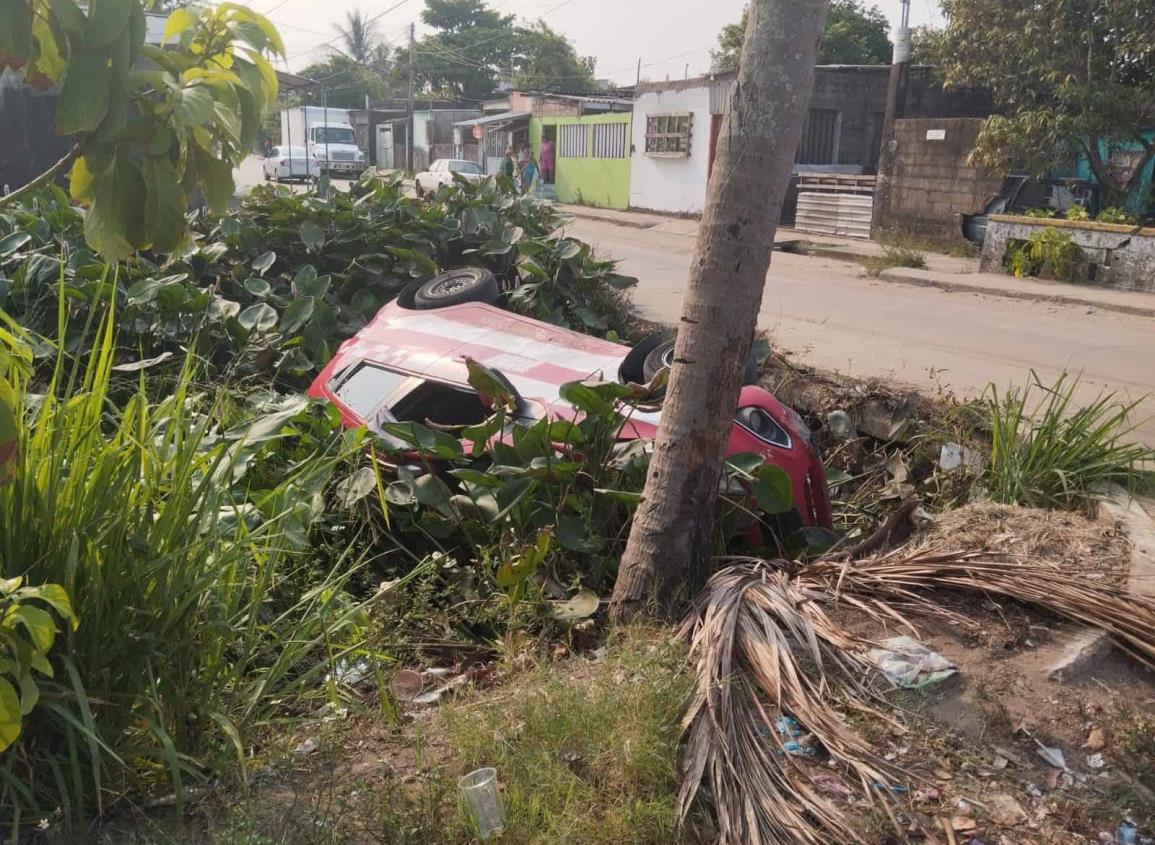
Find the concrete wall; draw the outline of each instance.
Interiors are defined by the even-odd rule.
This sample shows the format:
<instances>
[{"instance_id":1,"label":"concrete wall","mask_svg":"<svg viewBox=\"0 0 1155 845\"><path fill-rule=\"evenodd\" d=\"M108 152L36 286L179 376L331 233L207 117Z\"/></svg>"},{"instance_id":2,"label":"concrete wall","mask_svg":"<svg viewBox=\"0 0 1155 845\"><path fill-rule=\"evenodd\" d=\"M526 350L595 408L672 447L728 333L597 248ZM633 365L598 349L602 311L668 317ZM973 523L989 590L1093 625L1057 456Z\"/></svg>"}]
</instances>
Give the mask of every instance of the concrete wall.
<instances>
[{"instance_id":1,"label":"concrete wall","mask_svg":"<svg viewBox=\"0 0 1155 845\"><path fill-rule=\"evenodd\" d=\"M979 211L987 199L998 192L1002 184L1002 178L984 169L967 164L967 159L974 145L982 120L978 118L929 118L896 120L896 144L891 171L884 175L889 189L876 195L881 228L897 228L937 236L959 237L959 214Z\"/></svg>"},{"instance_id":2,"label":"concrete wall","mask_svg":"<svg viewBox=\"0 0 1155 845\"><path fill-rule=\"evenodd\" d=\"M1082 258L1074 280L1117 289L1155 292L1155 229L1097 223L1086 221L1046 220L1013 216L995 215L989 221L979 269L985 272L1004 272L1003 258L1011 241L1029 241L1034 233L1050 228L1061 230L1080 248Z\"/></svg>"},{"instance_id":3,"label":"concrete wall","mask_svg":"<svg viewBox=\"0 0 1155 845\"><path fill-rule=\"evenodd\" d=\"M809 108L837 111L840 116L836 164L860 165L871 169L877 164L888 85L889 67L821 67L816 68L815 83Z\"/></svg>"},{"instance_id":4,"label":"concrete wall","mask_svg":"<svg viewBox=\"0 0 1155 845\"><path fill-rule=\"evenodd\" d=\"M700 213L704 207L710 150L710 129L711 121L709 84L699 84L693 87L652 91L640 90L635 99L632 139L633 151L628 200L631 207L673 213ZM646 115L672 112L693 114L690 155L684 158L649 157L645 152Z\"/></svg>"},{"instance_id":5,"label":"concrete wall","mask_svg":"<svg viewBox=\"0 0 1155 845\"><path fill-rule=\"evenodd\" d=\"M559 126L577 124L587 127L586 157L561 157L559 143L555 148L555 189L558 200L564 203L581 203L604 208L625 209L629 203L631 163L629 148L631 112L573 117L532 117L529 123L529 142L536 156L540 157L542 129L545 125ZM593 125L619 122L626 125L626 156L621 158L593 158Z\"/></svg>"}]
</instances>

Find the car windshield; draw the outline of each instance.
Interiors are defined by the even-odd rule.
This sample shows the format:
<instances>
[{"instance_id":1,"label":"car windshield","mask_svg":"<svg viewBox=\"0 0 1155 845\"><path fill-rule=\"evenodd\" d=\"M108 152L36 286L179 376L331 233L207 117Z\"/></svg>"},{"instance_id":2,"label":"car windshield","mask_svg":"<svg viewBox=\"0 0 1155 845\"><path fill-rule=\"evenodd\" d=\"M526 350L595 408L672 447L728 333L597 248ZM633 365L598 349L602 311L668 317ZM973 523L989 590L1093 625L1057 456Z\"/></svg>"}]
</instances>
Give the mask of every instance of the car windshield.
<instances>
[{"instance_id":1,"label":"car windshield","mask_svg":"<svg viewBox=\"0 0 1155 845\"><path fill-rule=\"evenodd\" d=\"M277 155L284 157L284 156L297 157L302 157L306 154L303 147L280 147Z\"/></svg>"},{"instance_id":2,"label":"car windshield","mask_svg":"<svg viewBox=\"0 0 1155 845\"><path fill-rule=\"evenodd\" d=\"M478 164L470 161L462 160L450 160L448 163L449 170L455 173L472 174L479 174L482 172Z\"/></svg>"},{"instance_id":3,"label":"car windshield","mask_svg":"<svg viewBox=\"0 0 1155 845\"><path fill-rule=\"evenodd\" d=\"M311 130L313 139L316 143L347 144L351 145L355 143L354 131L350 128L328 126L330 127L315 127Z\"/></svg>"}]
</instances>

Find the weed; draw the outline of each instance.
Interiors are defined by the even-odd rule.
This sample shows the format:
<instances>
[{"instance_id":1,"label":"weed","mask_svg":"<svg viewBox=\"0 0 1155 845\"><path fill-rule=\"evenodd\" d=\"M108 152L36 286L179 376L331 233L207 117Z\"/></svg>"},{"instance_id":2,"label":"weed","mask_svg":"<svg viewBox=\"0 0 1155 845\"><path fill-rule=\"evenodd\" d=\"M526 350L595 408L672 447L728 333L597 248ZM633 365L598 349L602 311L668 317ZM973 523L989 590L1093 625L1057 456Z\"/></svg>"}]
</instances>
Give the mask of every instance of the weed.
<instances>
[{"instance_id":1,"label":"weed","mask_svg":"<svg viewBox=\"0 0 1155 845\"><path fill-rule=\"evenodd\" d=\"M868 274L877 277L885 270L897 267L921 269L926 267L925 254L907 246L892 244L882 244L882 255L872 256L866 259L865 264Z\"/></svg>"},{"instance_id":2,"label":"weed","mask_svg":"<svg viewBox=\"0 0 1155 845\"><path fill-rule=\"evenodd\" d=\"M1039 219L1053 219L1057 217L1057 213L1056 209L1048 207L1031 208L1023 212L1023 216Z\"/></svg>"},{"instance_id":3,"label":"weed","mask_svg":"<svg viewBox=\"0 0 1155 845\"><path fill-rule=\"evenodd\" d=\"M1033 233L1028 240L1011 239L1004 254L1004 265L1017 279L1028 276L1071 280L1075 277L1081 257L1081 251L1069 234L1054 227L1047 227Z\"/></svg>"},{"instance_id":4,"label":"weed","mask_svg":"<svg viewBox=\"0 0 1155 845\"><path fill-rule=\"evenodd\" d=\"M1084 408L1075 405L1081 379L1063 374L1054 384L1047 386L1032 372L1032 382L1024 389L1010 389L1000 396L994 385L988 386L985 401L991 437L991 458L985 481L993 500L1003 503L1041 507L1076 508L1094 497L1099 486L1114 483L1133 488L1145 480L1155 457L1155 451L1129 440L1135 429L1134 417L1138 402L1126 404L1116 400L1114 393L1102 393Z\"/></svg>"},{"instance_id":5,"label":"weed","mask_svg":"<svg viewBox=\"0 0 1155 845\"><path fill-rule=\"evenodd\" d=\"M1090 214L1084 206L1075 204L1069 207L1066 211L1064 216L1067 220L1074 221L1086 221L1090 219Z\"/></svg>"},{"instance_id":6,"label":"weed","mask_svg":"<svg viewBox=\"0 0 1155 845\"><path fill-rule=\"evenodd\" d=\"M1127 225L1136 225L1138 222L1138 217L1122 208L1116 207L1109 207L1102 210L1095 218L1097 222L1112 224Z\"/></svg>"}]
</instances>

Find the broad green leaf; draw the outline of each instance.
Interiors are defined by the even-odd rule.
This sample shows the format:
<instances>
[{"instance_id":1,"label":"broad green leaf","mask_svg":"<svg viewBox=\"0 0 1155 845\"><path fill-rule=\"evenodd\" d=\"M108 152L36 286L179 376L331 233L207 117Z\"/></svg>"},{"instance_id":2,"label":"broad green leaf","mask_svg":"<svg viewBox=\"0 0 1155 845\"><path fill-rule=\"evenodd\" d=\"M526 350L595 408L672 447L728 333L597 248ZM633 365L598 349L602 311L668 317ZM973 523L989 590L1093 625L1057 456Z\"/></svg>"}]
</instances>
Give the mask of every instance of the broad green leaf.
<instances>
[{"instance_id":1,"label":"broad green leaf","mask_svg":"<svg viewBox=\"0 0 1155 845\"><path fill-rule=\"evenodd\" d=\"M18 413L18 398L15 391L4 378L0 377L0 484L6 483L14 477L17 467L17 460L19 444Z\"/></svg>"},{"instance_id":2,"label":"broad green leaf","mask_svg":"<svg viewBox=\"0 0 1155 845\"><path fill-rule=\"evenodd\" d=\"M283 312L278 330L281 334L287 337L293 335L312 317L315 301L312 296L297 298Z\"/></svg>"},{"instance_id":3,"label":"broad green leaf","mask_svg":"<svg viewBox=\"0 0 1155 845\"><path fill-rule=\"evenodd\" d=\"M439 509L446 508L453 493L441 478L432 474L426 474L415 479L414 484L415 495L420 503L428 507Z\"/></svg>"},{"instance_id":4,"label":"broad green leaf","mask_svg":"<svg viewBox=\"0 0 1155 845\"><path fill-rule=\"evenodd\" d=\"M556 247L557 257L561 260L569 260L576 257L581 251L582 247L579 242L566 239L559 241Z\"/></svg>"},{"instance_id":5,"label":"broad green leaf","mask_svg":"<svg viewBox=\"0 0 1155 845\"><path fill-rule=\"evenodd\" d=\"M587 618L596 613L600 605L600 600L596 593L587 589L582 589L571 599L564 601L550 603L550 614L559 621L575 621Z\"/></svg>"},{"instance_id":6,"label":"broad green leaf","mask_svg":"<svg viewBox=\"0 0 1155 845\"><path fill-rule=\"evenodd\" d=\"M80 155L74 162L69 174L69 189L72 197L77 200L83 201L92 199L95 183L95 177L89 166L89 157Z\"/></svg>"},{"instance_id":7,"label":"broad green leaf","mask_svg":"<svg viewBox=\"0 0 1155 845\"><path fill-rule=\"evenodd\" d=\"M512 409L516 402L516 391L510 382L497 371L480 363L469 356L465 356L464 360L467 368L467 381L478 393L482 398L490 401L494 407L503 406Z\"/></svg>"},{"instance_id":8,"label":"broad green leaf","mask_svg":"<svg viewBox=\"0 0 1155 845\"><path fill-rule=\"evenodd\" d=\"M147 194L145 209L149 239L155 249L165 252L172 252L184 241L187 230L185 215L188 201L179 184L175 170L166 157L146 156L143 160L143 171Z\"/></svg>"},{"instance_id":9,"label":"broad green leaf","mask_svg":"<svg viewBox=\"0 0 1155 845\"><path fill-rule=\"evenodd\" d=\"M453 460L463 457L462 445L456 438L444 432L433 430L414 422L394 422L380 425L382 433L395 441L400 441L402 450L413 448L419 451L432 454L438 457ZM400 446L395 442L388 445L395 452Z\"/></svg>"},{"instance_id":10,"label":"broad green leaf","mask_svg":"<svg viewBox=\"0 0 1155 845\"><path fill-rule=\"evenodd\" d=\"M305 220L300 224L299 231L300 238L310 252L318 252L324 244L325 240L324 230L314 222L309 220Z\"/></svg>"},{"instance_id":11,"label":"broad green leaf","mask_svg":"<svg viewBox=\"0 0 1155 845\"><path fill-rule=\"evenodd\" d=\"M22 715L26 716L32 712L39 700L39 688L30 672L26 672L19 676L20 698L20 706Z\"/></svg>"},{"instance_id":12,"label":"broad green leaf","mask_svg":"<svg viewBox=\"0 0 1155 845\"><path fill-rule=\"evenodd\" d=\"M316 269L311 265L306 264L301 267L293 278L291 285L292 292L297 296L310 296L318 299L323 297L328 291L331 281L330 275L318 276Z\"/></svg>"},{"instance_id":13,"label":"broad green leaf","mask_svg":"<svg viewBox=\"0 0 1155 845\"><path fill-rule=\"evenodd\" d=\"M0 595L9 595L21 587L23 580L23 576L17 576L12 578L0 579Z\"/></svg>"},{"instance_id":14,"label":"broad green leaf","mask_svg":"<svg viewBox=\"0 0 1155 845\"><path fill-rule=\"evenodd\" d=\"M71 56L68 70L62 85L56 107L56 130L58 134L69 135L96 130L108 112L112 77L112 69L109 57L105 52L86 48L78 48Z\"/></svg>"},{"instance_id":15,"label":"broad green leaf","mask_svg":"<svg viewBox=\"0 0 1155 845\"><path fill-rule=\"evenodd\" d=\"M601 547L600 539L591 535L587 524L581 517L565 514L558 517L556 532L557 541L563 548L580 553L594 553Z\"/></svg>"},{"instance_id":16,"label":"broad green leaf","mask_svg":"<svg viewBox=\"0 0 1155 845\"><path fill-rule=\"evenodd\" d=\"M211 210L217 214L226 214L235 191L235 183L231 164L197 146L195 150L196 167L200 180L200 185Z\"/></svg>"},{"instance_id":17,"label":"broad green leaf","mask_svg":"<svg viewBox=\"0 0 1155 845\"><path fill-rule=\"evenodd\" d=\"M261 334L271 331L277 324L277 313L272 307L265 303L258 303L245 309L238 315L237 319L241 326L250 332Z\"/></svg>"},{"instance_id":18,"label":"broad green leaf","mask_svg":"<svg viewBox=\"0 0 1155 845\"><path fill-rule=\"evenodd\" d=\"M139 5L139 0L90 0L90 21L84 42L86 47L93 48L104 47L126 34L133 5Z\"/></svg>"},{"instance_id":19,"label":"broad green leaf","mask_svg":"<svg viewBox=\"0 0 1155 845\"><path fill-rule=\"evenodd\" d=\"M178 36L185 30L197 23L200 14L195 8L183 7L175 10L170 14L165 26L162 41L166 42Z\"/></svg>"},{"instance_id":20,"label":"broad green leaf","mask_svg":"<svg viewBox=\"0 0 1155 845\"><path fill-rule=\"evenodd\" d=\"M393 482L386 488L384 496L386 501L391 505L406 507L418 503L413 481L408 479L403 479Z\"/></svg>"},{"instance_id":21,"label":"broad green leaf","mask_svg":"<svg viewBox=\"0 0 1155 845\"><path fill-rule=\"evenodd\" d=\"M26 605L19 605L9 609L5 616L4 621L6 625L19 623L26 630L35 649L43 653L50 650L55 639L57 628L52 616L46 611L39 608Z\"/></svg>"},{"instance_id":22,"label":"broad green leaf","mask_svg":"<svg viewBox=\"0 0 1155 845\"><path fill-rule=\"evenodd\" d=\"M637 278L614 273L604 275L603 280L609 285L617 289L627 289L637 286L638 282Z\"/></svg>"},{"instance_id":23,"label":"broad green leaf","mask_svg":"<svg viewBox=\"0 0 1155 845\"><path fill-rule=\"evenodd\" d=\"M207 86L199 84L193 84L179 90L174 105L174 117L179 124L190 128L207 124L213 117L214 98L211 91Z\"/></svg>"},{"instance_id":24,"label":"broad green leaf","mask_svg":"<svg viewBox=\"0 0 1155 845\"><path fill-rule=\"evenodd\" d=\"M43 601L51 606L64 618L75 623L76 619L69 596L62 586L55 584L45 584L39 586L25 588L21 593L21 600L34 599Z\"/></svg>"},{"instance_id":25,"label":"broad green leaf","mask_svg":"<svg viewBox=\"0 0 1155 845\"><path fill-rule=\"evenodd\" d=\"M262 275L272 266L276 259L276 252L269 250L257 257L252 263L252 269L260 275Z\"/></svg>"},{"instance_id":26,"label":"broad green leaf","mask_svg":"<svg viewBox=\"0 0 1155 845\"><path fill-rule=\"evenodd\" d=\"M259 299L263 299L269 296L272 291L272 287L268 281L259 277L250 277L244 281L243 286L247 292Z\"/></svg>"},{"instance_id":27,"label":"broad green leaf","mask_svg":"<svg viewBox=\"0 0 1155 845\"><path fill-rule=\"evenodd\" d=\"M745 477L751 477L764 463L764 457L755 453L743 452L732 455L726 459L726 464L739 474Z\"/></svg>"},{"instance_id":28,"label":"broad green leaf","mask_svg":"<svg viewBox=\"0 0 1155 845\"><path fill-rule=\"evenodd\" d=\"M770 464L764 464L756 472L753 486L755 497L760 508L767 514L774 515L786 513L792 509L793 505L792 483L789 475L780 467Z\"/></svg>"},{"instance_id":29,"label":"broad green leaf","mask_svg":"<svg viewBox=\"0 0 1155 845\"><path fill-rule=\"evenodd\" d=\"M337 486L337 498L342 507L350 508L363 499L376 489L376 475L372 467L360 467L353 473L341 481Z\"/></svg>"},{"instance_id":30,"label":"broad green leaf","mask_svg":"<svg viewBox=\"0 0 1155 845\"><path fill-rule=\"evenodd\" d=\"M639 492L601 488L595 488L594 492L598 494L612 499L620 503L632 506L640 504L643 495Z\"/></svg>"},{"instance_id":31,"label":"broad green leaf","mask_svg":"<svg viewBox=\"0 0 1155 845\"><path fill-rule=\"evenodd\" d=\"M31 30L32 20L29 3L25 0L0 0L0 74L6 62L15 67L22 65L29 56L32 48Z\"/></svg>"},{"instance_id":32,"label":"broad green leaf","mask_svg":"<svg viewBox=\"0 0 1155 845\"><path fill-rule=\"evenodd\" d=\"M0 240L0 256L6 256L14 252L32 240L32 236L25 232L13 232Z\"/></svg>"},{"instance_id":33,"label":"broad green leaf","mask_svg":"<svg viewBox=\"0 0 1155 845\"><path fill-rule=\"evenodd\" d=\"M21 730L22 716L19 697L14 687L6 680L0 677L0 753L11 746L19 736Z\"/></svg>"}]
</instances>

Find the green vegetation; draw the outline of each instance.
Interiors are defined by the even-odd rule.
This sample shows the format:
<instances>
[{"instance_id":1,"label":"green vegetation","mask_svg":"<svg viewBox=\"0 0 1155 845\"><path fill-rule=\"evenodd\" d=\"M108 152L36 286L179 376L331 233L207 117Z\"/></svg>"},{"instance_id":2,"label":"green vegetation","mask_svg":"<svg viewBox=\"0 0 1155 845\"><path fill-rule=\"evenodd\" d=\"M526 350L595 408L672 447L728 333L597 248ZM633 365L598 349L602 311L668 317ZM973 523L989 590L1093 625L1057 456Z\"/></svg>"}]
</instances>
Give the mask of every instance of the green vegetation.
<instances>
[{"instance_id":1,"label":"green vegetation","mask_svg":"<svg viewBox=\"0 0 1155 845\"><path fill-rule=\"evenodd\" d=\"M1099 494L1101 485L1118 484L1132 490L1148 478L1155 462L1155 450L1137 444L1130 439L1139 420L1135 419L1138 403L1123 403L1112 393L1103 393L1086 406L1079 407L1080 379L1063 375L1052 385L1043 385L1037 378L1024 389L1009 389L1001 396L992 384L985 398L991 441L990 464L984 480L991 497L998 502L1036 507L1069 508L1082 506Z\"/></svg>"},{"instance_id":2,"label":"green vegetation","mask_svg":"<svg viewBox=\"0 0 1155 845\"><path fill-rule=\"evenodd\" d=\"M1049 226L1032 233L1030 240L1013 239L1008 242L1003 261L1009 272L1017 278L1038 277L1071 280L1075 277L1081 258L1081 251L1068 232Z\"/></svg>"},{"instance_id":3,"label":"green vegetation","mask_svg":"<svg viewBox=\"0 0 1155 845\"><path fill-rule=\"evenodd\" d=\"M1138 225L1138 217L1122 208L1115 207L1109 207L1102 210L1095 218L1096 222L1124 225Z\"/></svg>"},{"instance_id":4,"label":"green vegetation","mask_svg":"<svg viewBox=\"0 0 1155 845\"><path fill-rule=\"evenodd\" d=\"M284 45L270 21L241 5L226 2L214 7L176 9L167 19L164 48L145 44L147 27L144 6L139 0L103 0L83 6L71 0L0 0L0 72L10 67L40 90L60 85L55 107L56 132L76 138L72 151L43 175L0 201L0 211L11 206L36 189L68 171L71 197L88 205L83 228L88 245L109 260L122 260L137 250L175 251L185 245L188 235L186 215L191 198L199 192L217 213L225 212L234 192L233 169L253 148L264 112L276 103L277 80L268 56L284 56Z\"/></svg>"},{"instance_id":5,"label":"green vegetation","mask_svg":"<svg viewBox=\"0 0 1155 845\"><path fill-rule=\"evenodd\" d=\"M875 256L871 256L864 261L868 273L872 276L879 277L884 270L899 267L921 269L926 267L925 255L917 249L897 240L882 243L882 254Z\"/></svg>"},{"instance_id":6,"label":"green vegetation","mask_svg":"<svg viewBox=\"0 0 1155 845\"><path fill-rule=\"evenodd\" d=\"M818 59L818 64L877 65L889 64L892 57L892 46L889 38L890 24L885 14L875 5L867 6L860 0L832 0L827 17ZM737 70L746 29L748 11L744 11L738 22L724 26L717 38L718 47L710 52L714 69L720 71Z\"/></svg>"}]
</instances>

